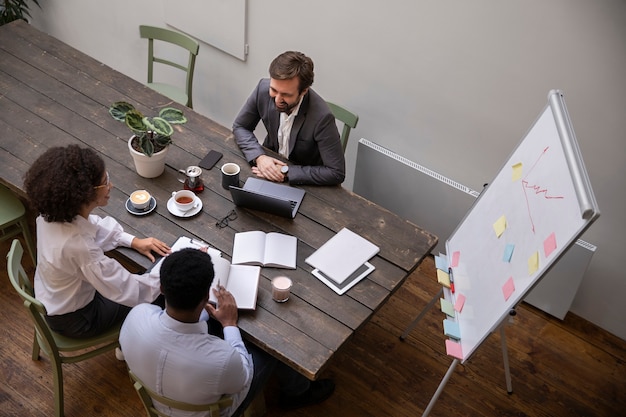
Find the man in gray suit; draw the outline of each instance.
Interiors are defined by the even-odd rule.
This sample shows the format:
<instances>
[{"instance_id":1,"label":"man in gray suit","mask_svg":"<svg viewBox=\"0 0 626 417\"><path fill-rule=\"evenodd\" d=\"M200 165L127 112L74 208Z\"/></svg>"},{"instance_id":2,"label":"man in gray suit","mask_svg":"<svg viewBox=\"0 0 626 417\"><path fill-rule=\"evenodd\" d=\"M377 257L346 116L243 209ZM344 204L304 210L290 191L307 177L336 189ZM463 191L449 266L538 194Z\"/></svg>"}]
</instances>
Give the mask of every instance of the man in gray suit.
<instances>
[{"instance_id":1,"label":"man in gray suit","mask_svg":"<svg viewBox=\"0 0 626 417\"><path fill-rule=\"evenodd\" d=\"M287 51L274 59L269 68L270 78L261 80L244 105L233 124L233 131L236 142L251 165L254 174L261 178L276 182L288 182L292 184L305 184L332 185L341 184L345 178L345 160L335 119L325 101L310 88L314 80L313 61L301 52ZM255 128L261 120L268 132L262 147L254 133ZM281 155L290 161L287 163L265 154L263 146Z\"/></svg>"}]
</instances>

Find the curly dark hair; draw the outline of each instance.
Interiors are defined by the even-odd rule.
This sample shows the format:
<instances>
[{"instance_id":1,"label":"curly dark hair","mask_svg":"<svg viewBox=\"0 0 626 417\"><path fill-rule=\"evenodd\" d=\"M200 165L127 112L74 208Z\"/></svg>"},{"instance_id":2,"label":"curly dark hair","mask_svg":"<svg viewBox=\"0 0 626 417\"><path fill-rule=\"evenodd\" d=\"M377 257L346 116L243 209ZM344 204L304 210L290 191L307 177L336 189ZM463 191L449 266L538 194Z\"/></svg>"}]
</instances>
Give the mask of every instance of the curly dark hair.
<instances>
[{"instance_id":1,"label":"curly dark hair","mask_svg":"<svg viewBox=\"0 0 626 417\"><path fill-rule=\"evenodd\" d=\"M24 176L24 186L30 203L39 214L48 222L70 222L79 214L82 207L96 199L97 191L94 187L101 185L102 179L105 174L105 164L101 157L94 151L88 148L81 148L76 145L70 145L66 147L51 147L39 156Z\"/></svg>"},{"instance_id":2,"label":"curly dark hair","mask_svg":"<svg viewBox=\"0 0 626 417\"><path fill-rule=\"evenodd\" d=\"M186 248L168 255L163 262L160 271L160 281L163 293L167 304L177 309L190 311L195 309L198 305L207 295L214 277L214 269L210 254L193 248Z\"/></svg>"},{"instance_id":3,"label":"curly dark hair","mask_svg":"<svg viewBox=\"0 0 626 417\"><path fill-rule=\"evenodd\" d=\"M279 55L270 63L269 70L270 77L276 80L283 80L299 77L299 94L314 83L314 65L312 59L300 52L294 51L288 51Z\"/></svg>"}]
</instances>

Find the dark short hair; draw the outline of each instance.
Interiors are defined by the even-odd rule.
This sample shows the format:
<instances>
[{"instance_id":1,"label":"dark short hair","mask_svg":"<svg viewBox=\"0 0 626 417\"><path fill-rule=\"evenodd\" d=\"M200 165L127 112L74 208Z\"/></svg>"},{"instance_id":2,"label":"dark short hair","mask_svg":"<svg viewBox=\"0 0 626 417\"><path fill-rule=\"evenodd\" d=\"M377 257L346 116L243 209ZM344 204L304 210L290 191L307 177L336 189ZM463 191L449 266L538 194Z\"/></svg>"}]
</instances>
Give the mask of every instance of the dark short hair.
<instances>
[{"instance_id":1,"label":"dark short hair","mask_svg":"<svg viewBox=\"0 0 626 417\"><path fill-rule=\"evenodd\" d=\"M298 77L299 81L299 92L301 92L312 85L314 80L314 65L312 60L301 52L293 51L287 51L276 57L271 63L269 69L269 73L271 78L279 80L284 80Z\"/></svg>"},{"instance_id":2,"label":"dark short hair","mask_svg":"<svg viewBox=\"0 0 626 417\"><path fill-rule=\"evenodd\" d=\"M191 248L186 248L168 255L163 262L160 271L160 281L165 299L167 304L177 309L186 310L194 310L203 299L207 296L209 289L214 277L214 268L210 255L197 249Z\"/></svg>"},{"instance_id":3,"label":"dark short hair","mask_svg":"<svg viewBox=\"0 0 626 417\"><path fill-rule=\"evenodd\" d=\"M89 148L81 148L77 145L69 145L65 147L54 147L50 148L37 158L25 175L24 184L29 201L38 214L42 215L45 220L51 222L71 222L79 213L83 206L90 203L96 199L97 191L94 187L100 185L105 174L105 165L103 160L96 152Z\"/></svg>"}]
</instances>

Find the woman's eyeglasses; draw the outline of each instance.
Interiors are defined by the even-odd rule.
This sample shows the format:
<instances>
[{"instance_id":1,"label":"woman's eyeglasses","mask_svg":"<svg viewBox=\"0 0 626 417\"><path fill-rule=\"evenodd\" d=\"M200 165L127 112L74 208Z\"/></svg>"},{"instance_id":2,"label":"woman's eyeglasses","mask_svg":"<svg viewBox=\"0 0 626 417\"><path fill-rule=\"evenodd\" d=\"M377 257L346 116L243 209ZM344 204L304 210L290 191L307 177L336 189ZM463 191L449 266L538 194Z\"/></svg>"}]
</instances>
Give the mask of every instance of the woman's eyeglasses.
<instances>
[{"instance_id":1,"label":"woman's eyeglasses","mask_svg":"<svg viewBox=\"0 0 626 417\"><path fill-rule=\"evenodd\" d=\"M224 228L228 226L229 222L234 220L237 219L237 214L235 210L233 208L226 216L219 220L215 223L218 228Z\"/></svg>"},{"instance_id":2,"label":"woman's eyeglasses","mask_svg":"<svg viewBox=\"0 0 626 417\"><path fill-rule=\"evenodd\" d=\"M111 186L110 185L110 179L108 171L106 173L106 180L105 184L100 185L92 187L95 189L98 189Z\"/></svg>"}]
</instances>

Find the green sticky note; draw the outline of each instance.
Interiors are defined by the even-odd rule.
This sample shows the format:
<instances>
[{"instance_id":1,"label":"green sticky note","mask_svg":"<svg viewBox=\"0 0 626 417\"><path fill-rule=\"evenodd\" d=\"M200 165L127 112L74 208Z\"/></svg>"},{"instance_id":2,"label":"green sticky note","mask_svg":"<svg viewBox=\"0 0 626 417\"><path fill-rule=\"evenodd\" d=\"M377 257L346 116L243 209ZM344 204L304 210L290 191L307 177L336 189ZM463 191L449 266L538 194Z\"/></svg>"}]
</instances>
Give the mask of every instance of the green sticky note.
<instances>
[{"instance_id":1,"label":"green sticky note","mask_svg":"<svg viewBox=\"0 0 626 417\"><path fill-rule=\"evenodd\" d=\"M455 317L455 312L453 304L447 300L443 298L440 298L441 311L445 313L447 315L451 317Z\"/></svg>"}]
</instances>

